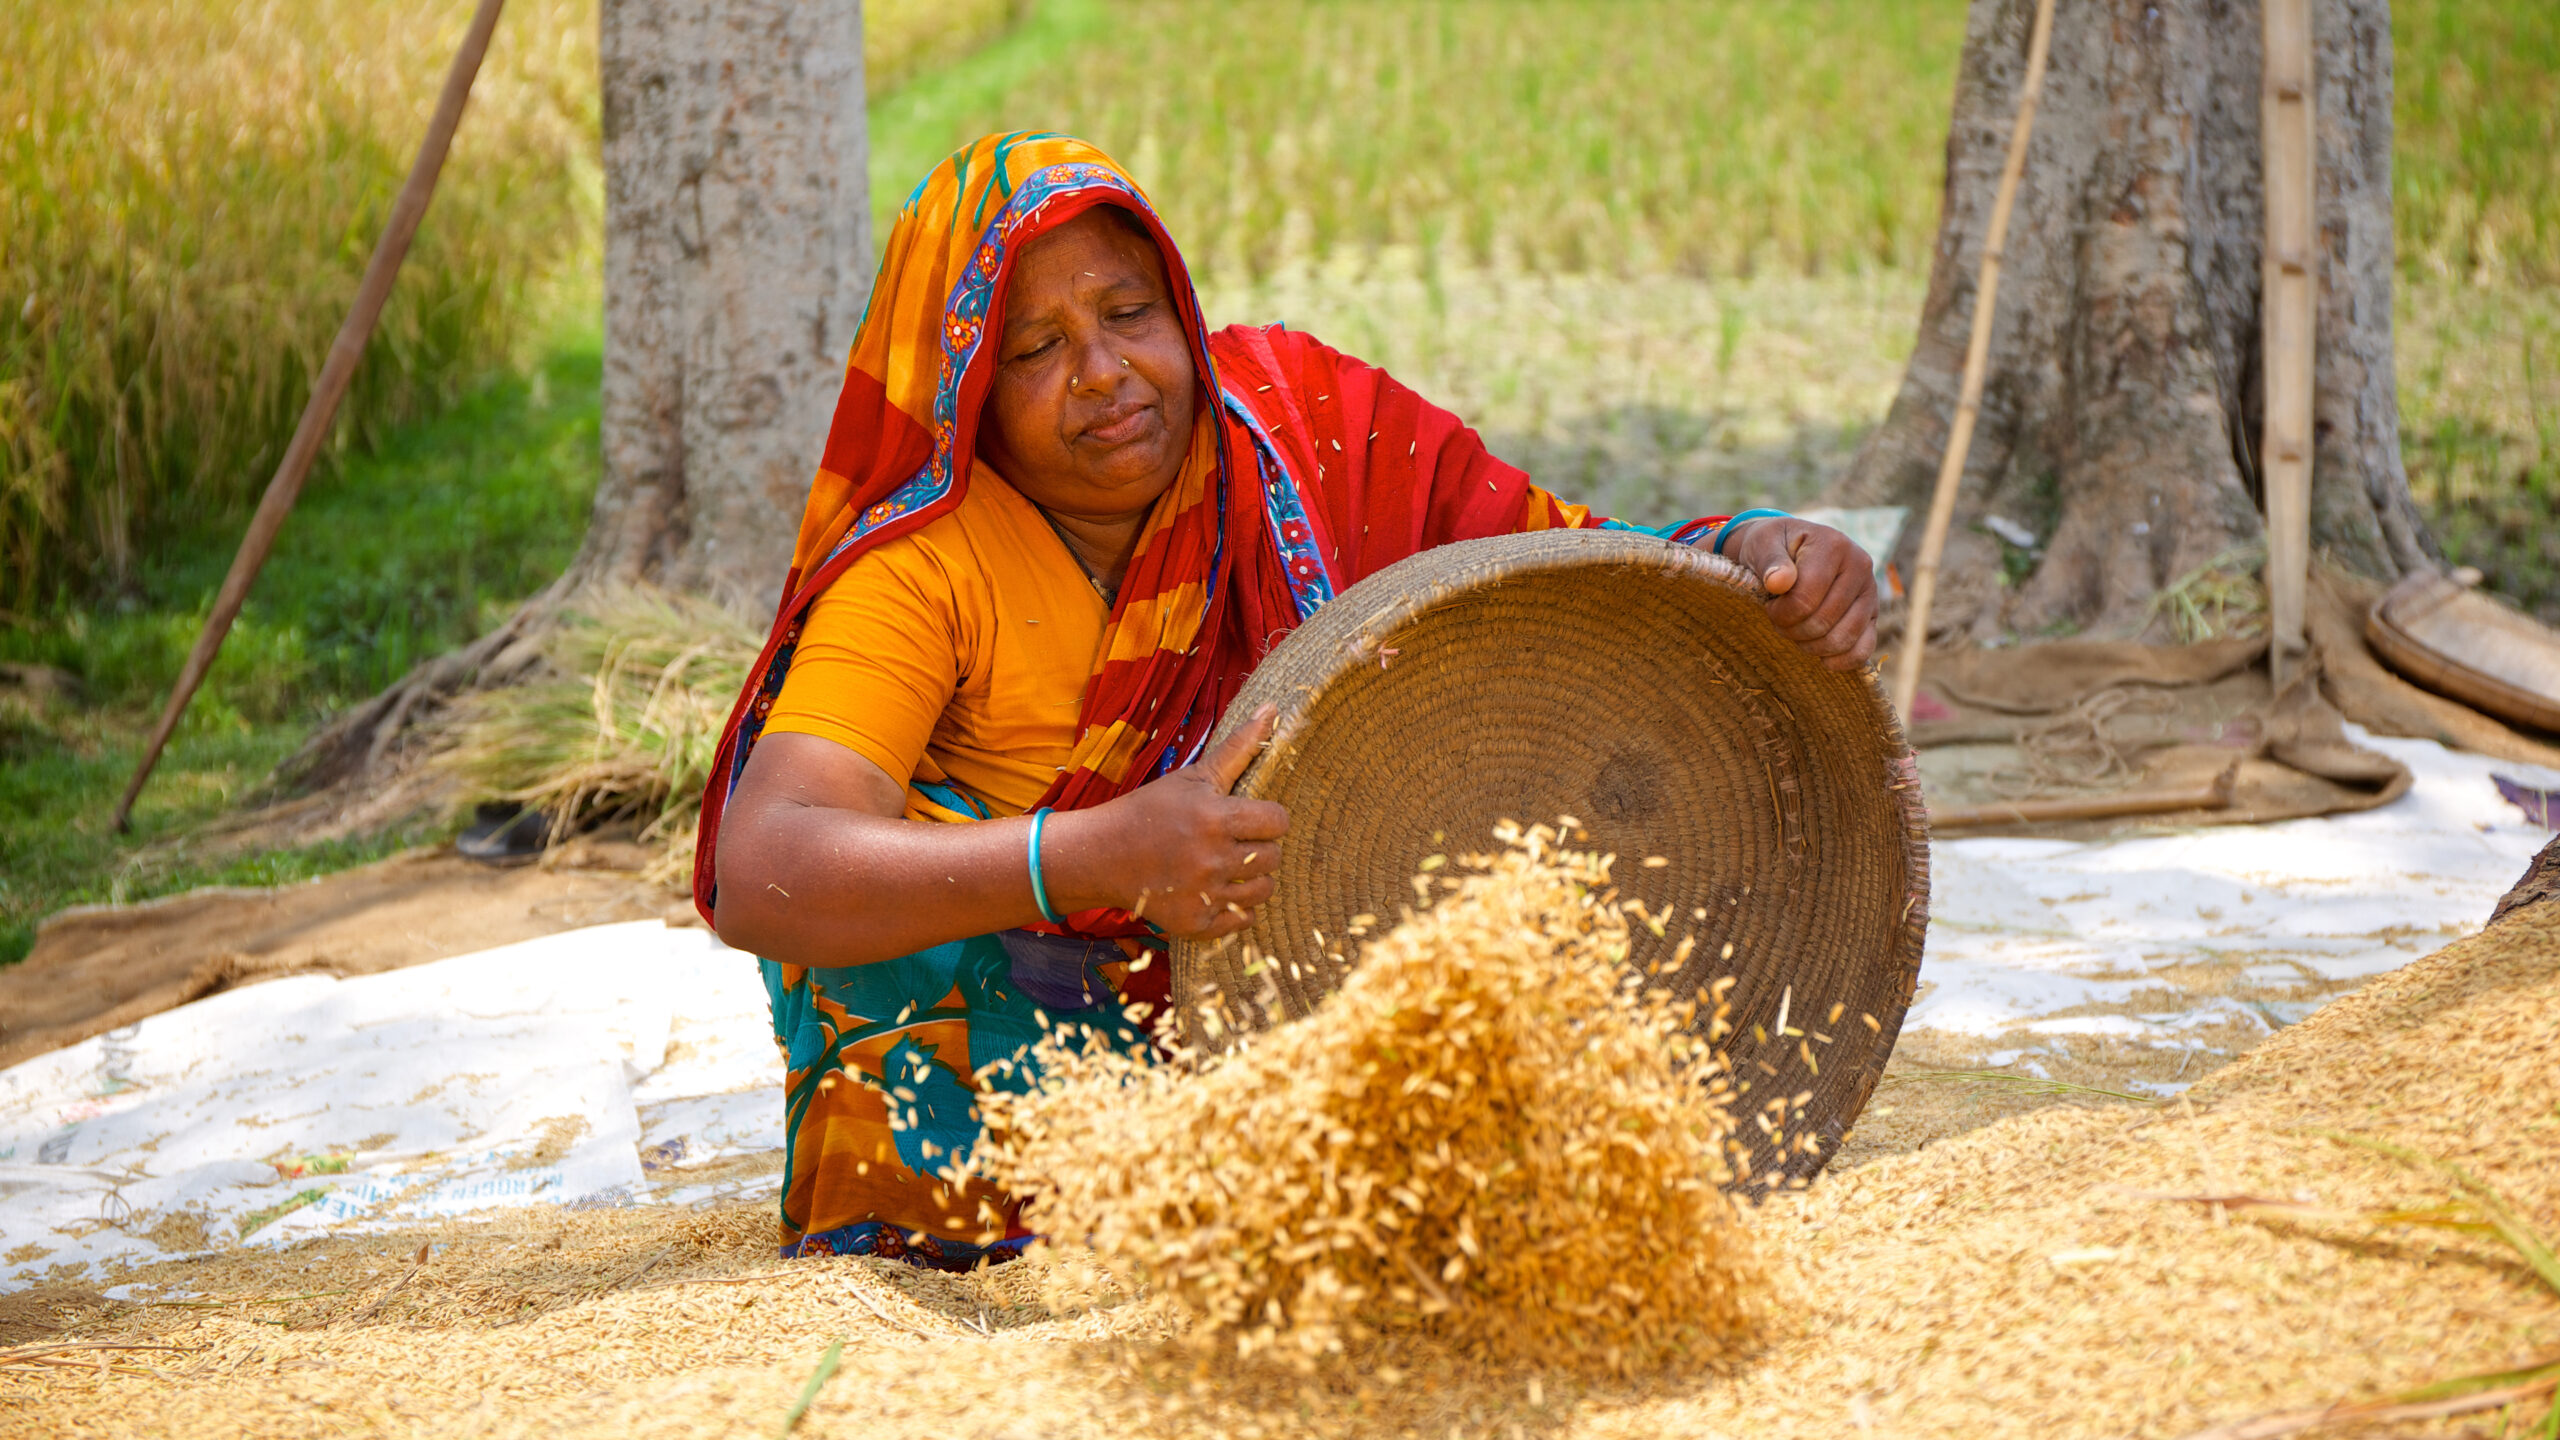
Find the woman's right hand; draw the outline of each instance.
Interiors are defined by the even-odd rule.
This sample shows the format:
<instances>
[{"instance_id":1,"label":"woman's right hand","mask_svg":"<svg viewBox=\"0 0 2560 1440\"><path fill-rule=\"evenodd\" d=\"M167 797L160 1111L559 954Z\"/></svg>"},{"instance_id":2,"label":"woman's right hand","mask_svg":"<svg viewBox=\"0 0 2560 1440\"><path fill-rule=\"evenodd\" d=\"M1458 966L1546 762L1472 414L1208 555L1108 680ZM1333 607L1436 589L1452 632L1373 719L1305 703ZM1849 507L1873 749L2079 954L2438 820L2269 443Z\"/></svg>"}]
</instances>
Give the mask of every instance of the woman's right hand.
<instances>
[{"instance_id":1,"label":"woman's right hand","mask_svg":"<svg viewBox=\"0 0 2560 1440\"><path fill-rule=\"evenodd\" d=\"M1049 818L1043 838L1043 876L1060 914L1112 905L1135 913L1174 936L1212 939L1244 930L1253 922L1255 909L1270 897L1289 816L1277 802L1239 798L1228 793L1275 728L1276 707L1266 705L1245 725L1193 764L1092 809L1056 812Z\"/></svg>"}]
</instances>

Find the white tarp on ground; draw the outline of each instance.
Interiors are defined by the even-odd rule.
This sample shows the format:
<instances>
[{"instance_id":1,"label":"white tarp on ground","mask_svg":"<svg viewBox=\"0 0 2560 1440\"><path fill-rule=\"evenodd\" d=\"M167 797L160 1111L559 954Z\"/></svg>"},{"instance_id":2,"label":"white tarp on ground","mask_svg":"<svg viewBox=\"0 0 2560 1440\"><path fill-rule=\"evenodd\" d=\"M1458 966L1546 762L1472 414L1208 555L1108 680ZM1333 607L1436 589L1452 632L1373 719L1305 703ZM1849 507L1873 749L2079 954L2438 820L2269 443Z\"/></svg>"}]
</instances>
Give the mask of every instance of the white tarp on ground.
<instances>
[{"instance_id":1,"label":"white tarp on ground","mask_svg":"<svg viewBox=\"0 0 2560 1440\"><path fill-rule=\"evenodd\" d=\"M2256 826L2209 827L2097 844L1996 837L1939 842L1933 848L1933 916L1919 998L1904 1026L1984 1036L2118 1035L2164 1045L2193 1044L2183 1033L2238 1015L2262 1026L2298 1022L2318 1001L2280 998L2289 989L2319 994L2399 967L2479 927L2551 835L2498 795L2491 774L2560 790L2560 774L2449 750L2431 741L2370 737L2351 725L2353 738L2408 765L2415 781L2409 794L2377 810Z\"/></svg>"},{"instance_id":2,"label":"white tarp on ground","mask_svg":"<svg viewBox=\"0 0 2560 1440\"><path fill-rule=\"evenodd\" d=\"M591 928L350 981L304 975L226 992L0 1072L0 1285L24 1285L85 1262L145 1261L233 1242L289 1243L321 1230L398 1222L526 1203L607 1204L773 1192L773 1168L719 1164L735 1156L771 1154L781 1145L781 1077L756 964L699 930L672 930L652 920Z\"/></svg>"},{"instance_id":3,"label":"white tarp on ground","mask_svg":"<svg viewBox=\"0 0 2560 1440\"><path fill-rule=\"evenodd\" d=\"M524 1204L686 1203L775 1192L781 1082L755 963L703 933L646 922L598 927L355 980L302 976L224 993L0 1073L0 1288L84 1276L216 1245L289 1243L319 1232ZM2243 1015L2283 1024L2315 1002L2277 999L2291 983L2315 992L2393 968L2476 928L2547 837L2495 794L2491 771L2559 789L2560 776L2451 753L2430 742L2373 740L2414 770L2415 788L2395 805L2362 814L2087 844L1990 838L1940 842L1924 992L1905 1027L2018 1038L2022 1051L2075 1034L2117 1034L2159 1045L2188 1046L2199 1023Z\"/></svg>"}]
</instances>

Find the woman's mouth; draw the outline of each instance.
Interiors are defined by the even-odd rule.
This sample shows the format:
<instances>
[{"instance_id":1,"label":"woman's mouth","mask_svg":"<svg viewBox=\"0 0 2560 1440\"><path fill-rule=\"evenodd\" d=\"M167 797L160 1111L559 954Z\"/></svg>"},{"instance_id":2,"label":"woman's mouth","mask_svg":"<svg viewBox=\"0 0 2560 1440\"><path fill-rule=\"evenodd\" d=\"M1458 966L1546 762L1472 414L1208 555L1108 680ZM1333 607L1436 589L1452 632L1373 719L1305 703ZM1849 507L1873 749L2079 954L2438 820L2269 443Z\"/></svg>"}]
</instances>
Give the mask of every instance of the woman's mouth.
<instances>
[{"instance_id":1,"label":"woman's mouth","mask_svg":"<svg viewBox=\"0 0 2560 1440\"><path fill-rule=\"evenodd\" d=\"M1134 404L1107 411L1099 422L1085 430L1081 438L1101 445L1114 447L1128 443L1140 437L1146 431L1153 406L1145 404Z\"/></svg>"}]
</instances>

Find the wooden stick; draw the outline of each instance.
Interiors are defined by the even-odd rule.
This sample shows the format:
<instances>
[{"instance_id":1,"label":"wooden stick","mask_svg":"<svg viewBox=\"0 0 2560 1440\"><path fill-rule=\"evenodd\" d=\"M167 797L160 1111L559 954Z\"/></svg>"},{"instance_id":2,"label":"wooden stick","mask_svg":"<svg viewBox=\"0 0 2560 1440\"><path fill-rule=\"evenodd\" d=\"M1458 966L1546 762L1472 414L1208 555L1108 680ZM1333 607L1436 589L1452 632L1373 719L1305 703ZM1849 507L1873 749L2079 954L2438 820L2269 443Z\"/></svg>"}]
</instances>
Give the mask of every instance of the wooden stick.
<instances>
[{"instance_id":1,"label":"wooden stick","mask_svg":"<svg viewBox=\"0 0 2560 1440\"><path fill-rule=\"evenodd\" d=\"M2215 810L2228 808L2233 801L2237 766L2227 768L2211 781L2184 787L2128 791L2099 796L2025 800L2001 804L1933 808L1930 813L1931 828L1957 828L1989 824L2037 823L2164 813L2198 809Z\"/></svg>"},{"instance_id":2,"label":"wooden stick","mask_svg":"<svg viewBox=\"0 0 2560 1440\"><path fill-rule=\"evenodd\" d=\"M1904 635L1894 677L1893 704L1908 725L1917 690L1939 566L1984 389L1988 355L2006 233L2023 168L2047 62L2054 7L2053 0L2038 0L2017 116L1996 194L1978 277L1971 332L1948 447L1943 458L1913 576Z\"/></svg>"},{"instance_id":3,"label":"wooden stick","mask_svg":"<svg viewBox=\"0 0 2560 1440\"><path fill-rule=\"evenodd\" d=\"M2316 118L2310 0L2263 0L2262 140L2265 228L2262 256L2262 353L2266 389L2260 447L2268 553L2266 572L2272 632L2270 662L2276 685L2286 684L2307 653L2305 636L2317 305L2317 243L2313 225L2316 177Z\"/></svg>"},{"instance_id":4,"label":"wooden stick","mask_svg":"<svg viewBox=\"0 0 2560 1440\"><path fill-rule=\"evenodd\" d=\"M120 833L128 829L131 811L186 708L206 676L309 473L390 294L391 287L430 200L471 87L488 48L504 0L481 0L452 63L434 115L370 260L351 308L333 343L296 430L262 499L141 759L114 812L112 825Z\"/></svg>"}]
</instances>

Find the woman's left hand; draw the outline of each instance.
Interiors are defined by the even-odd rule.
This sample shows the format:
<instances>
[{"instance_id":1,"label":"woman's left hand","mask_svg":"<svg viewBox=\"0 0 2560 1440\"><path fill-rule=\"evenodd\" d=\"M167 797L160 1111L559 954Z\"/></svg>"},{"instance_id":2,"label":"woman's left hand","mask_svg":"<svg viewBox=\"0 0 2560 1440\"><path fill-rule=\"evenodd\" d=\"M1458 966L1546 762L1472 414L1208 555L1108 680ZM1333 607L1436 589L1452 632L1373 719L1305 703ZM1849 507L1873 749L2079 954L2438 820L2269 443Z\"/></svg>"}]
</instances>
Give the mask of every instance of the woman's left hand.
<instances>
[{"instance_id":1,"label":"woman's left hand","mask_svg":"<svg viewBox=\"0 0 2560 1440\"><path fill-rule=\"evenodd\" d=\"M1833 670L1848 671L1865 664L1877 649L1876 616L1878 603L1872 559L1838 530L1791 517L1748 520L1726 539L1725 554L1753 570L1767 593L1767 614L1778 631Z\"/></svg>"}]
</instances>

